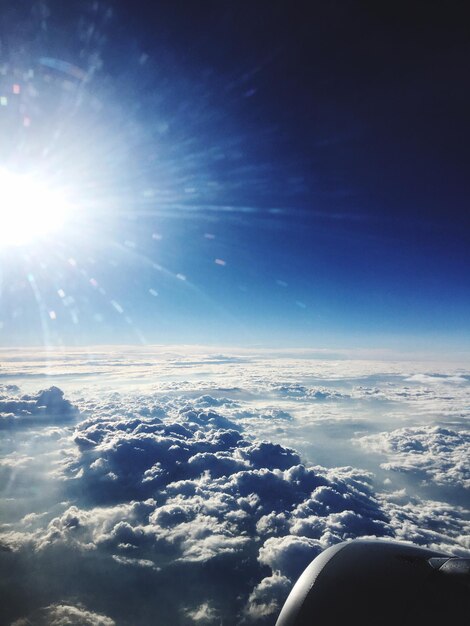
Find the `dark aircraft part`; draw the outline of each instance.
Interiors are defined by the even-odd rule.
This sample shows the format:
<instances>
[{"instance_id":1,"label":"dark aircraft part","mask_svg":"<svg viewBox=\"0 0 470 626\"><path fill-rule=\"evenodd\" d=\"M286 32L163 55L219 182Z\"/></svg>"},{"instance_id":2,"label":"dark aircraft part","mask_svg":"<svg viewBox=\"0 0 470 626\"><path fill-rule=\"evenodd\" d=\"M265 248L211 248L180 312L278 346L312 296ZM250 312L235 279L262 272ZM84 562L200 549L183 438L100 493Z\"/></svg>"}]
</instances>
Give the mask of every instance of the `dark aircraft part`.
<instances>
[{"instance_id":1,"label":"dark aircraft part","mask_svg":"<svg viewBox=\"0 0 470 626\"><path fill-rule=\"evenodd\" d=\"M330 547L318 556L305 570L291 591L279 616L275 626L345 626L355 624L363 626L470 626L470 559L458 558L410 545L385 541L356 540Z\"/></svg>"}]
</instances>

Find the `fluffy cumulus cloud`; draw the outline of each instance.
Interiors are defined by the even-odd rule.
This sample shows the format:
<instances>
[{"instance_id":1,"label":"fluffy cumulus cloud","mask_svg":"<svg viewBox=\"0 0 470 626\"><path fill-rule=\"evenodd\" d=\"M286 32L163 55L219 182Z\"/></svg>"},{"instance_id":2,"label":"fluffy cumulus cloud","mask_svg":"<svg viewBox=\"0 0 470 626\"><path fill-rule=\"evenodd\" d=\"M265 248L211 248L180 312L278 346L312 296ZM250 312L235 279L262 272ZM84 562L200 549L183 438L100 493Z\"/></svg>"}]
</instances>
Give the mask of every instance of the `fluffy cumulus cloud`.
<instances>
[{"instance_id":1,"label":"fluffy cumulus cloud","mask_svg":"<svg viewBox=\"0 0 470 626\"><path fill-rule=\"evenodd\" d=\"M384 454L388 460L381 465L384 469L417 474L425 481L433 481L437 484L470 488L470 433L436 426L411 427L362 437L357 440L363 449Z\"/></svg>"},{"instance_id":2,"label":"fluffy cumulus cloud","mask_svg":"<svg viewBox=\"0 0 470 626\"><path fill-rule=\"evenodd\" d=\"M285 576L276 572L270 576L264 578L256 586L250 594L248 600L245 611L246 621L251 621L258 622L273 615L279 611L279 598L283 598L287 596L292 586L291 580Z\"/></svg>"},{"instance_id":3,"label":"fluffy cumulus cloud","mask_svg":"<svg viewBox=\"0 0 470 626\"><path fill-rule=\"evenodd\" d=\"M278 395L296 400L320 401L349 399L350 398L349 394L345 394L333 389L322 386L308 387L307 386L295 383L287 383L281 384L273 383L272 388Z\"/></svg>"},{"instance_id":4,"label":"fluffy cumulus cloud","mask_svg":"<svg viewBox=\"0 0 470 626\"><path fill-rule=\"evenodd\" d=\"M16 389L4 390L3 403L18 420L26 410L30 420L47 413L62 429L63 451L55 458L50 499L8 520L1 529L3 590L16 590L8 599L8 623L125 625L130 624L273 624L280 607L300 573L315 556L330 545L358 537L398 538L464 555L470 548L470 525L463 509L443 502L425 500L404 490L386 491L377 488L372 472L352 467L321 466L308 463L291 445L255 436L245 429L244 415L251 419L258 415L259 433L267 421L296 426L293 414L274 406L271 385L268 405L247 405L235 383L231 392L211 393L183 392L134 392L101 394L94 398L81 391L74 398L80 414L56 387L28 397ZM361 445L388 453L387 463L408 462L421 471L435 480L446 473L453 482L468 479L464 464L465 436L443 428L428 427L419 429L405 428L390 433L361 437ZM273 392L295 399L342 401L350 394L333 392L315 398L311 387L281 383ZM59 424L65 415L79 417L74 424Z\"/></svg>"},{"instance_id":5,"label":"fluffy cumulus cloud","mask_svg":"<svg viewBox=\"0 0 470 626\"><path fill-rule=\"evenodd\" d=\"M21 394L19 388L15 385L0 386L0 428L32 424L40 422L64 422L73 419L77 413L77 409L69 400L65 399L63 391L54 385L35 394Z\"/></svg>"}]
</instances>

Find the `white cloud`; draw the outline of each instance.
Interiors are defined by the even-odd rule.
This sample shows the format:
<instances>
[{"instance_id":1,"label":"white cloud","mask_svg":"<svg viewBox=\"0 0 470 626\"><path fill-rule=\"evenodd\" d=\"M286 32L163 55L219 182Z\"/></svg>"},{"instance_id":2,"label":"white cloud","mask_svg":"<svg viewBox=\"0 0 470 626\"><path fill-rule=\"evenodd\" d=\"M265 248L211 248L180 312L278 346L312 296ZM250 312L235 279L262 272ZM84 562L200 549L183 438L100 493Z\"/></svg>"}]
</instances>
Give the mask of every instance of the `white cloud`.
<instances>
[{"instance_id":1,"label":"white cloud","mask_svg":"<svg viewBox=\"0 0 470 626\"><path fill-rule=\"evenodd\" d=\"M27 626L33 624L36 626L115 626L115 621L107 616L90 611L83 607L63 604L54 604L39 610L26 618L21 618L13 622L10 626Z\"/></svg>"},{"instance_id":2,"label":"white cloud","mask_svg":"<svg viewBox=\"0 0 470 626\"><path fill-rule=\"evenodd\" d=\"M469 477L463 457L468 441L457 426L414 423L432 406L434 419L455 420L463 415L465 382L431 382L420 379L403 381L421 372L418 365L322 362L262 359L244 355L160 353L157 369L150 357L133 365L134 354L105 354L86 362L80 354L57 362L58 372L75 370L106 379L111 387L66 385L68 399L54 390L55 397L80 409L64 421L51 407L46 421L33 414L40 394L3 387L1 401L16 402L14 416L27 407L34 429L23 429L21 440L12 435L3 441L5 466L9 479L25 481L32 466L46 465L50 497L28 509L28 494L11 502L11 519L0 528L0 538L7 551L2 555L25 567L8 570L9 582L20 596L34 589L37 604L29 611L18 605L9 609L14 620L40 606L99 607L98 617L149 625L157 615L162 623L272 623L295 578L318 552L339 541L365 536L395 538L458 553L469 553L470 524L463 509L440 498L429 500L407 488L393 492L374 476L374 455L362 454L349 440L359 428L362 447L386 454L385 463L409 464L404 477L419 472L435 482L458 487ZM323 466L310 464L295 448L313 444L325 449ZM52 598L42 595L35 571L42 571L57 594ZM392 417L405 427L386 434L384 426ZM418 450L409 444L412 439L422 442L421 467L417 466ZM342 467L349 450L358 460ZM113 381L120 376L125 382L116 393ZM94 585L103 585L97 606Z\"/></svg>"},{"instance_id":3,"label":"white cloud","mask_svg":"<svg viewBox=\"0 0 470 626\"><path fill-rule=\"evenodd\" d=\"M204 602L194 609L187 609L185 612L188 617L190 617L193 622L197 624L220 624L220 618L217 610L208 602Z\"/></svg>"},{"instance_id":4,"label":"white cloud","mask_svg":"<svg viewBox=\"0 0 470 626\"><path fill-rule=\"evenodd\" d=\"M64 398L64 394L62 390L55 386L42 390L35 394L30 394L18 395L18 389L14 385L13 388L5 387L0 391L0 428L5 427L11 427L17 425L30 425L48 421L59 422L64 422L69 421L77 416L77 408L68 400Z\"/></svg>"},{"instance_id":5,"label":"white cloud","mask_svg":"<svg viewBox=\"0 0 470 626\"><path fill-rule=\"evenodd\" d=\"M252 588L244 592L233 582L235 595L243 600L238 610L245 619L261 618L277 610L291 583L321 550L340 541L363 536L397 537L424 545L437 545L441 548L465 551L468 526L461 511L439 503L375 493L370 473L350 467L330 468L303 465L294 450L273 442L255 440L232 428L230 420L212 410L198 408L185 401L167 401L167 417L160 404L157 418L151 410L137 415L128 409L126 417L110 416L101 408L97 417L88 417L78 425L75 436L76 451L63 461L63 487L75 503L44 524L41 517L35 518L34 530L16 529L3 533L3 541L16 550L28 554L33 550L47 560L59 550L76 558L108 558L124 571L130 568L164 574L170 568L177 568L183 573L198 567L207 578L209 563L220 563L226 573L237 563L247 571L243 578L258 580ZM271 569L271 575L263 578L262 572ZM187 606L191 591L184 596Z\"/></svg>"},{"instance_id":6,"label":"white cloud","mask_svg":"<svg viewBox=\"0 0 470 626\"><path fill-rule=\"evenodd\" d=\"M380 453L387 457L387 461L381 464L384 469L416 474L424 480L431 480L441 485L460 486L466 489L470 488L470 433L437 426L424 426L412 428L404 428L396 430L358 438L357 441L364 450Z\"/></svg>"},{"instance_id":7,"label":"white cloud","mask_svg":"<svg viewBox=\"0 0 470 626\"><path fill-rule=\"evenodd\" d=\"M255 587L249 596L247 602L245 609L245 613L249 620L257 621L262 618L274 615L278 613L282 605L280 599L287 597L291 589L292 583L290 579L278 573L275 573L271 576L263 578L259 584Z\"/></svg>"}]
</instances>

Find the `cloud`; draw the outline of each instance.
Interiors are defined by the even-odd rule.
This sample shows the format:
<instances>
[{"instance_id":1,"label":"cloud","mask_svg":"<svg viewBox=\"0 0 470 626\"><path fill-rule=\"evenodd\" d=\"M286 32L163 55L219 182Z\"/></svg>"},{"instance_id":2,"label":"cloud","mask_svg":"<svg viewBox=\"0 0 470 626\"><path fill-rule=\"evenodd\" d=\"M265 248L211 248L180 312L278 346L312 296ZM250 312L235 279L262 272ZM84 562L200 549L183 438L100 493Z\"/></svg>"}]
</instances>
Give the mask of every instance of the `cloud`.
<instances>
[{"instance_id":1,"label":"cloud","mask_svg":"<svg viewBox=\"0 0 470 626\"><path fill-rule=\"evenodd\" d=\"M371 529L387 534L387 516L373 493L370 474L349 468L332 471L319 467L306 467L295 450L277 443L253 439L234 429L231 420L212 410L189 406L185 398L178 410L174 400L167 402L167 417L152 416L152 411L134 414L128 409L126 417L106 416L101 406L99 417L86 417L77 427L74 438L76 449L62 460L63 489L74 503L53 518L35 518L33 528L3 532L3 541L18 553L35 554L41 562L60 552L66 558L88 561L99 554L109 559L110 572L115 568L152 571L156 577L175 567L185 576L197 571L206 579L220 569L238 601L237 614L248 616L275 610L285 595L288 584L322 548ZM227 605L208 597L224 620L230 620ZM194 599L191 589L182 594L187 607ZM228 574L233 568L244 573L241 580ZM248 597L253 593L253 608L246 608ZM272 581L261 582L270 568ZM251 588L246 588L245 580L252 581ZM284 595L275 599L274 590Z\"/></svg>"},{"instance_id":2,"label":"cloud","mask_svg":"<svg viewBox=\"0 0 470 626\"><path fill-rule=\"evenodd\" d=\"M332 400L343 400L351 398L349 394L345 394L333 389L325 387L308 387L295 383L290 383L278 384L276 383L272 385L273 390L282 397L286 397L297 400L321 401Z\"/></svg>"},{"instance_id":3,"label":"cloud","mask_svg":"<svg viewBox=\"0 0 470 626\"><path fill-rule=\"evenodd\" d=\"M309 537L287 535L283 537L272 537L266 540L259 552L259 562L263 565L269 566L274 573L281 573L290 579L297 577L313 559L321 552L322 548L321 544L318 540L307 538Z\"/></svg>"},{"instance_id":4,"label":"cloud","mask_svg":"<svg viewBox=\"0 0 470 626\"><path fill-rule=\"evenodd\" d=\"M245 609L245 614L249 621L259 622L260 619L271 616L279 611L279 598L283 598L287 596L291 589L292 583L290 579L283 575L276 573L268 577L263 578L259 584L255 587L249 596L247 602Z\"/></svg>"},{"instance_id":5,"label":"cloud","mask_svg":"<svg viewBox=\"0 0 470 626\"><path fill-rule=\"evenodd\" d=\"M26 618L21 618L13 622L10 626L28 626L32 624L36 626L115 626L116 622L112 619L103 615L88 610L81 606L77 606L61 604L55 604L38 610Z\"/></svg>"},{"instance_id":6,"label":"cloud","mask_svg":"<svg viewBox=\"0 0 470 626\"><path fill-rule=\"evenodd\" d=\"M362 437L356 440L364 450L384 454L388 460L380 466L387 470L415 474L426 481L432 480L439 485L460 486L466 489L470 488L470 433L437 426L424 426L412 428L409 427Z\"/></svg>"},{"instance_id":7,"label":"cloud","mask_svg":"<svg viewBox=\"0 0 470 626\"><path fill-rule=\"evenodd\" d=\"M36 605L27 612L19 603L9 608L14 620L40 606L73 608L96 607L96 588L100 587L99 618L139 624L162 623L271 623L299 573L323 549L338 542L359 537L399 538L457 553L468 553L470 525L462 508L417 497L406 492L380 492L371 472L350 466L333 467L338 460L332 451L331 468L308 463L292 446L253 435L267 430L270 422L298 430L298 419L282 404L273 406L273 388L265 381L266 402L241 400L241 386L232 384L234 401L231 392L202 394L197 384L183 392L180 385L171 392L139 390L93 396L82 391L75 401L82 417L70 439L44 438L45 446L63 446L55 461L53 504L22 513L20 522L2 526L0 538L12 562L25 565L9 571L9 585L21 594L34 589ZM434 457L458 460L466 449L460 432L421 427L421 445L431 451L430 436L434 436ZM392 446L397 457L409 457L405 442L420 436L410 428L393 446L382 434L360 438L363 445L372 450L373 445ZM285 403L300 397L307 403L309 386L289 384ZM19 390L4 391L8 401L37 403L40 395L23 397ZM34 572L43 571L55 595L46 597ZM349 407L350 393L331 394L332 401ZM244 419L257 423L257 428L247 432ZM21 455L9 457L12 465L22 464ZM460 475L454 471L449 481L457 481ZM51 397L65 398L59 389ZM432 475L432 465L426 465L426 472ZM73 602L67 593L74 588Z\"/></svg>"},{"instance_id":8,"label":"cloud","mask_svg":"<svg viewBox=\"0 0 470 626\"><path fill-rule=\"evenodd\" d=\"M54 385L35 394L19 395L17 386L3 386L0 392L0 428L35 424L47 422L62 423L73 419L78 415L78 410L69 400L65 399L63 391Z\"/></svg>"},{"instance_id":9,"label":"cloud","mask_svg":"<svg viewBox=\"0 0 470 626\"><path fill-rule=\"evenodd\" d=\"M415 382L431 384L464 384L464 385L468 383L468 376L464 376L460 374L449 375L441 374L415 374L405 379L408 382Z\"/></svg>"},{"instance_id":10,"label":"cloud","mask_svg":"<svg viewBox=\"0 0 470 626\"><path fill-rule=\"evenodd\" d=\"M210 407L233 406L237 406L239 404L228 398L216 398L208 394L206 394L197 398L194 403L198 406L203 407Z\"/></svg>"},{"instance_id":11,"label":"cloud","mask_svg":"<svg viewBox=\"0 0 470 626\"><path fill-rule=\"evenodd\" d=\"M470 523L468 519L468 512L465 508L436 501L423 499L415 496L411 496L403 489L388 495L382 498L383 505L389 516L391 529L395 537L399 540L408 541L434 549L453 554L468 557L470 553Z\"/></svg>"},{"instance_id":12,"label":"cloud","mask_svg":"<svg viewBox=\"0 0 470 626\"><path fill-rule=\"evenodd\" d=\"M205 602L200 605L194 609L187 609L186 614L191 618L194 623L199 624L220 624L220 618L218 613L216 609L207 602Z\"/></svg>"}]
</instances>

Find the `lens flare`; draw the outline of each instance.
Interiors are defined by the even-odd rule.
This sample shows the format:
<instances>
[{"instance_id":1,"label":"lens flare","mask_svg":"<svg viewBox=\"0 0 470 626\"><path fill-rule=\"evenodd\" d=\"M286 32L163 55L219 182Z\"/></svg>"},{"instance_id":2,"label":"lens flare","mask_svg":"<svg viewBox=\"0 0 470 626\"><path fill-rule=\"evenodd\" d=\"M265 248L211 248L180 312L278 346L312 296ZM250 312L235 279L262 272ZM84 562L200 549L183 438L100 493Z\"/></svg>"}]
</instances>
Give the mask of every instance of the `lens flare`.
<instances>
[{"instance_id":1,"label":"lens flare","mask_svg":"<svg viewBox=\"0 0 470 626\"><path fill-rule=\"evenodd\" d=\"M0 169L0 247L15 246L24 246L41 237L54 233L63 227L70 209L66 200L58 190L50 188L44 183L31 176L17 174L4 169Z\"/></svg>"}]
</instances>

